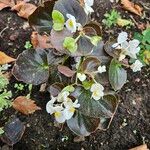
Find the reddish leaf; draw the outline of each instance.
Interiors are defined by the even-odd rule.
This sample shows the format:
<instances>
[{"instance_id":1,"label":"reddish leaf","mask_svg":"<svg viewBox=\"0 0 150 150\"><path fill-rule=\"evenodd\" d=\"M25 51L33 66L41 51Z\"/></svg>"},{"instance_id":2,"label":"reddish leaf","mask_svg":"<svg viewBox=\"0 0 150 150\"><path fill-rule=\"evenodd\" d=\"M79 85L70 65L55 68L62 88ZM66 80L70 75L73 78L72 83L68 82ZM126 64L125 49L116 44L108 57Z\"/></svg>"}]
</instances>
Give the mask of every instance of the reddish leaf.
<instances>
[{"instance_id":1,"label":"reddish leaf","mask_svg":"<svg viewBox=\"0 0 150 150\"><path fill-rule=\"evenodd\" d=\"M143 8L142 8L138 5L133 3L128 0L121 0L121 4L123 5L123 8L131 12L140 16L142 15L142 12Z\"/></svg>"},{"instance_id":2,"label":"reddish leaf","mask_svg":"<svg viewBox=\"0 0 150 150\"><path fill-rule=\"evenodd\" d=\"M27 19L28 19L29 16L35 11L37 7L35 5L28 3L27 3L23 1L24 2L21 2L12 7L12 10L16 10L17 11L19 16L24 18Z\"/></svg>"},{"instance_id":3,"label":"reddish leaf","mask_svg":"<svg viewBox=\"0 0 150 150\"><path fill-rule=\"evenodd\" d=\"M50 42L50 37L49 37L46 35L42 35L42 36L37 33L39 32L32 32L31 38L31 42L33 46L33 48L41 48L45 49L48 48L52 48L52 46Z\"/></svg>"},{"instance_id":4,"label":"reddish leaf","mask_svg":"<svg viewBox=\"0 0 150 150\"><path fill-rule=\"evenodd\" d=\"M58 71L67 77L72 77L75 73L76 72L72 70L66 66L59 65L58 67Z\"/></svg>"},{"instance_id":5,"label":"reddish leaf","mask_svg":"<svg viewBox=\"0 0 150 150\"><path fill-rule=\"evenodd\" d=\"M34 113L36 110L40 110L42 109L35 104L35 103L36 102L30 99L28 99L24 96L20 96L16 98L13 102L13 108L22 113L26 115Z\"/></svg>"},{"instance_id":6,"label":"reddish leaf","mask_svg":"<svg viewBox=\"0 0 150 150\"><path fill-rule=\"evenodd\" d=\"M4 52L0 51L0 65L1 65L13 62L14 60L15 62L15 59L5 54Z\"/></svg>"}]
</instances>

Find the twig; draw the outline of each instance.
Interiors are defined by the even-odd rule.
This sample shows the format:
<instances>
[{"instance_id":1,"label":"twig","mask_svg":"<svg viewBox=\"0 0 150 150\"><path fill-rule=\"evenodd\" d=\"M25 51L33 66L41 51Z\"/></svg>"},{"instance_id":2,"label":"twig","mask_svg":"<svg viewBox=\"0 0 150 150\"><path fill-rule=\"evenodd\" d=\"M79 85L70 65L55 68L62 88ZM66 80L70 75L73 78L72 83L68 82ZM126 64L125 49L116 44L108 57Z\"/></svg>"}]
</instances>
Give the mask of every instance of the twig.
<instances>
[{"instance_id":1,"label":"twig","mask_svg":"<svg viewBox=\"0 0 150 150\"><path fill-rule=\"evenodd\" d=\"M0 37L2 37L3 32L10 27L6 26L0 33Z\"/></svg>"}]
</instances>

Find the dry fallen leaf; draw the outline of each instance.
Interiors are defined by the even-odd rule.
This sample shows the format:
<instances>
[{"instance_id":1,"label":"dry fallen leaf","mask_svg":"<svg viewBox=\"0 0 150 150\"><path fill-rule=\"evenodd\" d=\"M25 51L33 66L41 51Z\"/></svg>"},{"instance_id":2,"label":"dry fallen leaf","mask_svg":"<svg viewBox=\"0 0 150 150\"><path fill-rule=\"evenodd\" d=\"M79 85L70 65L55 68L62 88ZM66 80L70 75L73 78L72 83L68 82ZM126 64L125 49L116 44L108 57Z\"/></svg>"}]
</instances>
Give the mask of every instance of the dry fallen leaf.
<instances>
[{"instance_id":1,"label":"dry fallen leaf","mask_svg":"<svg viewBox=\"0 0 150 150\"><path fill-rule=\"evenodd\" d=\"M16 10L17 11L19 16L24 18L27 19L28 19L29 16L35 11L37 7L34 5L30 3L27 3L23 1L24 2L20 2L14 6L13 6L11 10Z\"/></svg>"},{"instance_id":2,"label":"dry fallen leaf","mask_svg":"<svg viewBox=\"0 0 150 150\"><path fill-rule=\"evenodd\" d=\"M123 5L123 8L131 12L140 16L142 15L142 12L143 8L136 4L135 4L132 2L128 0L121 0L121 4Z\"/></svg>"},{"instance_id":3,"label":"dry fallen leaf","mask_svg":"<svg viewBox=\"0 0 150 150\"><path fill-rule=\"evenodd\" d=\"M46 35L42 35L42 37L39 33L38 35L38 32L32 32L31 38L31 42L33 46L33 48L44 48L42 49L48 48L52 48L52 46L50 42L50 37L49 37Z\"/></svg>"},{"instance_id":4,"label":"dry fallen leaf","mask_svg":"<svg viewBox=\"0 0 150 150\"><path fill-rule=\"evenodd\" d=\"M14 60L15 62L15 59L5 54L4 52L0 51L0 65L1 65L13 62Z\"/></svg>"},{"instance_id":5,"label":"dry fallen leaf","mask_svg":"<svg viewBox=\"0 0 150 150\"><path fill-rule=\"evenodd\" d=\"M13 104L13 108L22 113L26 115L34 113L36 110L40 110L42 109L35 104L35 103L36 102L30 99L28 99L24 96L20 96L18 97L14 100L12 106Z\"/></svg>"},{"instance_id":6,"label":"dry fallen leaf","mask_svg":"<svg viewBox=\"0 0 150 150\"><path fill-rule=\"evenodd\" d=\"M0 0L0 10L1 10L8 7L13 7L15 5L14 0Z\"/></svg>"},{"instance_id":7,"label":"dry fallen leaf","mask_svg":"<svg viewBox=\"0 0 150 150\"><path fill-rule=\"evenodd\" d=\"M149 150L146 144L142 145L128 150Z\"/></svg>"}]
</instances>

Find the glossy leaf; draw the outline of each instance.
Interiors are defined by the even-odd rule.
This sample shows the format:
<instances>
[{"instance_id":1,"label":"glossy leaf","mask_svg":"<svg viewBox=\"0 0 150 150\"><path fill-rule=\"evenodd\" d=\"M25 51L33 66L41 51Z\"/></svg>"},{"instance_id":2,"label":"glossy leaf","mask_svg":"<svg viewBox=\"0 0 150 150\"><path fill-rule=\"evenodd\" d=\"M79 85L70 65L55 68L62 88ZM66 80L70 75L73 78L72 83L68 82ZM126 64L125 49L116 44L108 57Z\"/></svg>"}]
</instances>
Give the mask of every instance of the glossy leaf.
<instances>
[{"instance_id":1,"label":"glossy leaf","mask_svg":"<svg viewBox=\"0 0 150 150\"><path fill-rule=\"evenodd\" d=\"M126 70L123 69L117 60L113 59L110 64L109 71L109 80L112 87L115 91L120 90L126 82L127 80L127 74Z\"/></svg>"},{"instance_id":2,"label":"glossy leaf","mask_svg":"<svg viewBox=\"0 0 150 150\"><path fill-rule=\"evenodd\" d=\"M95 29L96 33L98 36L102 36L102 31L99 23L94 21L90 21L85 27L91 27Z\"/></svg>"},{"instance_id":3,"label":"glossy leaf","mask_svg":"<svg viewBox=\"0 0 150 150\"><path fill-rule=\"evenodd\" d=\"M58 95L62 90L64 86L62 85L64 84L59 83L55 83L51 85L50 85L47 90L48 90L51 95L51 96L55 97L59 96Z\"/></svg>"},{"instance_id":4,"label":"glossy leaf","mask_svg":"<svg viewBox=\"0 0 150 150\"><path fill-rule=\"evenodd\" d=\"M58 51L63 54L68 52L69 54L69 51L64 49L66 48L63 47L63 45L64 41L66 37L72 37L72 33L70 32L66 29L63 30L59 32L57 32L54 30L51 31L51 42L54 48Z\"/></svg>"},{"instance_id":5,"label":"glossy leaf","mask_svg":"<svg viewBox=\"0 0 150 150\"><path fill-rule=\"evenodd\" d=\"M100 119L98 118L94 118L86 116L85 117L82 113L81 114L78 110L75 115L69 120L68 119L67 124L71 131L72 131L76 134L80 136L87 136L89 135L97 129L99 125L100 121Z\"/></svg>"},{"instance_id":6,"label":"glossy leaf","mask_svg":"<svg viewBox=\"0 0 150 150\"><path fill-rule=\"evenodd\" d=\"M22 81L26 83L37 85L43 83L47 81L49 77L49 66L53 66L56 62L57 64L57 60L55 57L52 52L52 50L47 51L42 49L36 49L38 50L31 49L29 50L23 51L18 57L18 58L13 68L13 75L20 81Z\"/></svg>"},{"instance_id":7,"label":"glossy leaf","mask_svg":"<svg viewBox=\"0 0 150 150\"><path fill-rule=\"evenodd\" d=\"M71 70L69 67L61 65L58 66L58 71L67 77L72 77L75 73L75 71Z\"/></svg>"},{"instance_id":8,"label":"glossy leaf","mask_svg":"<svg viewBox=\"0 0 150 150\"><path fill-rule=\"evenodd\" d=\"M19 142L22 137L23 133L24 135L25 128L24 124L17 118L13 118L8 122L7 122L6 126L5 124L3 131L4 129L4 133L0 138L3 142L11 146L12 146L18 142Z\"/></svg>"},{"instance_id":9,"label":"glossy leaf","mask_svg":"<svg viewBox=\"0 0 150 150\"><path fill-rule=\"evenodd\" d=\"M88 116L98 118L103 117L107 118L111 118L112 115L114 111L114 107L113 105L116 101L116 97L112 95L111 96L107 95L102 98L101 99L97 101L91 98L91 92L89 91L83 90L83 91L79 97L78 98L80 104L80 108L79 109L81 112L82 113L86 116Z\"/></svg>"},{"instance_id":10,"label":"glossy leaf","mask_svg":"<svg viewBox=\"0 0 150 150\"><path fill-rule=\"evenodd\" d=\"M36 30L39 32L47 32L49 33L52 28L53 23L52 20L52 13L55 2L55 0L51 0L51 1L44 2L44 4L39 6L29 17L28 20L29 20L29 24Z\"/></svg>"},{"instance_id":11,"label":"glossy leaf","mask_svg":"<svg viewBox=\"0 0 150 150\"><path fill-rule=\"evenodd\" d=\"M58 0L55 4L54 6L54 10L56 10L60 11L63 15L65 18L66 16L66 14L70 14L72 15L76 18L76 22L81 23L83 27L87 22L88 21L88 17L85 12L83 8L79 3L77 0ZM66 19L67 21L67 18Z\"/></svg>"},{"instance_id":12,"label":"glossy leaf","mask_svg":"<svg viewBox=\"0 0 150 150\"><path fill-rule=\"evenodd\" d=\"M107 54L114 58L119 58L120 50L119 50L112 48L112 45L116 42L113 40L109 40L111 41L106 42L104 46L104 50L105 50Z\"/></svg>"},{"instance_id":13,"label":"glossy leaf","mask_svg":"<svg viewBox=\"0 0 150 150\"><path fill-rule=\"evenodd\" d=\"M87 72L91 73L92 72L97 71L97 69L100 65L101 62L97 59L99 58L93 57L87 57L83 62L81 65L81 69L83 72Z\"/></svg>"},{"instance_id":14,"label":"glossy leaf","mask_svg":"<svg viewBox=\"0 0 150 150\"><path fill-rule=\"evenodd\" d=\"M84 30L85 36L81 36L77 42L78 46L77 54L76 55L82 56L86 56L91 54L94 48L94 46L91 42L90 37L97 35L96 34L96 32L94 28L89 27L85 27Z\"/></svg>"}]
</instances>

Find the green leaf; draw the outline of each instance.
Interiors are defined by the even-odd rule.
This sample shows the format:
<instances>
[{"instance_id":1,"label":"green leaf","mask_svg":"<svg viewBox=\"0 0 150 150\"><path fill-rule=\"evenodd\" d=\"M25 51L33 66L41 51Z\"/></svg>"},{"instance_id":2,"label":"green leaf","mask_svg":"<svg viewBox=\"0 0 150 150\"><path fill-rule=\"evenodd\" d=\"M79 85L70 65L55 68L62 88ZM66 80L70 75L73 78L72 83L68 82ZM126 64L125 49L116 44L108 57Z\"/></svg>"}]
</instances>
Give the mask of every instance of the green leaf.
<instances>
[{"instance_id":1,"label":"green leaf","mask_svg":"<svg viewBox=\"0 0 150 150\"><path fill-rule=\"evenodd\" d=\"M12 95L11 91L5 91L7 90L3 91L0 95L0 112L4 109L6 109L11 106L11 102L10 99L12 96Z\"/></svg>"},{"instance_id":2,"label":"green leaf","mask_svg":"<svg viewBox=\"0 0 150 150\"><path fill-rule=\"evenodd\" d=\"M134 35L134 39L136 39L140 41L141 43L143 38L142 34L141 34L137 32L135 32Z\"/></svg>"},{"instance_id":3,"label":"green leaf","mask_svg":"<svg viewBox=\"0 0 150 150\"><path fill-rule=\"evenodd\" d=\"M30 41L26 41L24 48L29 49L32 47L32 43L31 45Z\"/></svg>"},{"instance_id":4,"label":"green leaf","mask_svg":"<svg viewBox=\"0 0 150 150\"><path fill-rule=\"evenodd\" d=\"M142 42L146 43L147 41L150 45L150 28L149 28L143 31L143 38Z\"/></svg>"},{"instance_id":5,"label":"green leaf","mask_svg":"<svg viewBox=\"0 0 150 150\"><path fill-rule=\"evenodd\" d=\"M53 26L54 30L59 31L63 30L65 21L65 19L62 13L56 10L53 10L52 14L53 22Z\"/></svg>"},{"instance_id":6,"label":"green leaf","mask_svg":"<svg viewBox=\"0 0 150 150\"><path fill-rule=\"evenodd\" d=\"M100 119L98 118L89 117L82 114L81 112L77 111L73 117L69 120L67 120L67 124L71 131L72 131L77 135L82 136L86 136L90 135L90 134L98 129L100 121Z\"/></svg>"},{"instance_id":7,"label":"green leaf","mask_svg":"<svg viewBox=\"0 0 150 150\"><path fill-rule=\"evenodd\" d=\"M72 92L76 89L71 85L66 86L65 89L64 87L62 91L65 91Z\"/></svg>"},{"instance_id":8,"label":"green leaf","mask_svg":"<svg viewBox=\"0 0 150 150\"><path fill-rule=\"evenodd\" d=\"M126 82L127 80L127 74L126 70L123 69L118 61L114 59L113 58L110 64L109 71L109 80L112 87L115 91L120 90Z\"/></svg>"},{"instance_id":9,"label":"green leaf","mask_svg":"<svg viewBox=\"0 0 150 150\"><path fill-rule=\"evenodd\" d=\"M0 137L4 132L3 128L0 128Z\"/></svg>"},{"instance_id":10,"label":"green leaf","mask_svg":"<svg viewBox=\"0 0 150 150\"><path fill-rule=\"evenodd\" d=\"M122 27L127 26L133 26L134 24L131 20L119 18L117 20L117 24Z\"/></svg>"},{"instance_id":11,"label":"green leaf","mask_svg":"<svg viewBox=\"0 0 150 150\"><path fill-rule=\"evenodd\" d=\"M77 44L75 39L71 37L66 37L63 44L63 47L71 52L71 53L75 53L77 50Z\"/></svg>"},{"instance_id":12,"label":"green leaf","mask_svg":"<svg viewBox=\"0 0 150 150\"><path fill-rule=\"evenodd\" d=\"M105 95L104 97L97 101L91 98L91 93L88 89L88 92L87 90L83 90L81 94L78 98L80 104L79 111L86 116L88 116L98 118L103 117L107 118L111 118L114 112L116 107L117 101L116 97L112 95Z\"/></svg>"},{"instance_id":13,"label":"green leaf","mask_svg":"<svg viewBox=\"0 0 150 150\"><path fill-rule=\"evenodd\" d=\"M47 81L49 77L49 73L50 69L49 67L54 67L60 60L60 58L55 58L57 57L53 54L53 50L51 49L47 51L42 49L29 49L31 50L22 51L24 52L19 55L13 68L13 75L20 81L22 81L29 84L37 85L43 83Z\"/></svg>"},{"instance_id":14,"label":"green leaf","mask_svg":"<svg viewBox=\"0 0 150 150\"><path fill-rule=\"evenodd\" d=\"M93 83L93 81L91 80L89 81L85 80L87 81L83 81L82 84L85 90L86 88L86 90L90 89Z\"/></svg>"},{"instance_id":15,"label":"green leaf","mask_svg":"<svg viewBox=\"0 0 150 150\"><path fill-rule=\"evenodd\" d=\"M98 42L101 41L102 38L99 36L94 36L90 38L91 43L95 46L97 46Z\"/></svg>"},{"instance_id":16,"label":"green leaf","mask_svg":"<svg viewBox=\"0 0 150 150\"><path fill-rule=\"evenodd\" d=\"M0 91L2 91L9 83L8 79L1 74L0 75Z\"/></svg>"}]
</instances>

